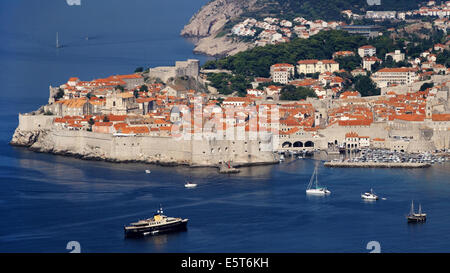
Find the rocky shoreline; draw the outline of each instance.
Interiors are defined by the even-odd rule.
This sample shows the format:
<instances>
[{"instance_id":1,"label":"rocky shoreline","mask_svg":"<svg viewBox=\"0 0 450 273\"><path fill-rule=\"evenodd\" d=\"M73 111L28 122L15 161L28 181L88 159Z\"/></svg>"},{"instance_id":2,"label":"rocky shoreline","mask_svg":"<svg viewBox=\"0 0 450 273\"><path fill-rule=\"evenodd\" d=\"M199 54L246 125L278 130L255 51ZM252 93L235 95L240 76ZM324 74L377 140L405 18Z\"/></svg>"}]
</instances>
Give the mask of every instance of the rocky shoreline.
<instances>
[{"instance_id":1,"label":"rocky shoreline","mask_svg":"<svg viewBox=\"0 0 450 273\"><path fill-rule=\"evenodd\" d=\"M218 37L218 35L229 21L239 17L245 10L251 10L255 8L257 0L240 1L236 0L214 0L204 6L190 19L189 23L185 26L181 32L182 37L196 38L198 39L195 43L194 53L218 57L233 55L237 53L253 47L253 45L249 43L234 41L227 36Z\"/></svg>"},{"instance_id":2,"label":"rocky shoreline","mask_svg":"<svg viewBox=\"0 0 450 273\"><path fill-rule=\"evenodd\" d=\"M17 128L9 144L13 146L26 148L31 151L41 153L45 153L62 156L70 157L83 160L96 161L100 161L112 163L139 163L170 167L183 166L193 168L216 168L219 172L221 165L219 164L199 164L191 162L187 160L182 161L178 160L171 160L165 157L162 159L147 157L140 159L137 155L135 159L122 159L95 154L87 148L83 149L84 153L79 152L68 149L59 149L53 142L55 138L50 130L22 131ZM263 162L241 163L233 164L236 168L265 165L275 164L279 162L275 160L272 162Z\"/></svg>"}]
</instances>

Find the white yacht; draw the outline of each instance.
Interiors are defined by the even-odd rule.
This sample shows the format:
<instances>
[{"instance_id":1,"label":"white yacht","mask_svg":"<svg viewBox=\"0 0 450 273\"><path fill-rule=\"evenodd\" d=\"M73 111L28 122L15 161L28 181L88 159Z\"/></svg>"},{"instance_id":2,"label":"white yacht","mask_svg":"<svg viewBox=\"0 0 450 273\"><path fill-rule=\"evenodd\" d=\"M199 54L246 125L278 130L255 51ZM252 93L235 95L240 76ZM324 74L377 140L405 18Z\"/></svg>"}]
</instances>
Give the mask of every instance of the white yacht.
<instances>
[{"instance_id":1,"label":"white yacht","mask_svg":"<svg viewBox=\"0 0 450 273\"><path fill-rule=\"evenodd\" d=\"M362 194L361 193L361 198L365 200L378 200L379 198L373 191L373 189L371 189L370 192L366 192Z\"/></svg>"},{"instance_id":2,"label":"white yacht","mask_svg":"<svg viewBox=\"0 0 450 273\"><path fill-rule=\"evenodd\" d=\"M317 175L318 171L317 170L317 166L316 166L312 175L306 191L306 194L311 195L322 195L322 196L326 195L331 194L331 190L330 192L326 187L320 187L318 184L318 180Z\"/></svg>"},{"instance_id":3,"label":"white yacht","mask_svg":"<svg viewBox=\"0 0 450 273\"><path fill-rule=\"evenodd\" d=\"M187 182L185 185L186 188L193 188L197 186L198 185L193 183Z\"/></svg>"},{"instance_id":4,"label":"white yacht","mask_svg":"<svg viewBox=\"0 0 450 273\"><path fill-rule=\"evenodd\" d=\"M150 174L152 172L149 170L145 170L145 173Z\"/></svg>"}]
</instances>

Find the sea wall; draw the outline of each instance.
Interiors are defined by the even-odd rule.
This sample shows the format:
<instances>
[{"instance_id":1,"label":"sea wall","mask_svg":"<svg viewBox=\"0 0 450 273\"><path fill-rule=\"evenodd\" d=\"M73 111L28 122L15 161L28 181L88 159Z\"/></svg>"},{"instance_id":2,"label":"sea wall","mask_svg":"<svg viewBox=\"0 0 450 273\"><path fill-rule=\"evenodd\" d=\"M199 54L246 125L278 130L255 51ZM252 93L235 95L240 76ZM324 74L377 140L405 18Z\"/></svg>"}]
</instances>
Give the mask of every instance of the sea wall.
<instances>
[{"instance_id":1,"label":"sea wall","mask_svg":"<svg viewBox=\"0 0 450 273\"><path fill-rule=\"evenodd\" d=\"M378 123L374 122L369 126L340 126L337 124L327 127L319 132L324 135L326 140L325 144L329 143L327 142L333 143L336 141L339 143L343 143L345 140L345 136L347 133L354 132L361 136L369 136L372 138L388 138L387 124L383 122Z\"/></svg>"},{"instance_id":2,"label":"sea wall","mask_svg":"<svg viewBox=\"0 0 450 273\"><path fill-rule=\"evenodd\" d=\"M24 146L35 151L74 156L81 158L119 162L142 162L175 165L181 164L195 166L216 166L223 162L231 161L235 165L252 165L273 163L278 162L272 151L266 151L260 148L268 142L257 140L229 140L213 139L178 139L170 137L158 136L117 136L80 130L57 129L51 125L53 118L49 116L21 116L19 118L19 124L11 140L11 145Z\"/></svg>"}]
</instances>

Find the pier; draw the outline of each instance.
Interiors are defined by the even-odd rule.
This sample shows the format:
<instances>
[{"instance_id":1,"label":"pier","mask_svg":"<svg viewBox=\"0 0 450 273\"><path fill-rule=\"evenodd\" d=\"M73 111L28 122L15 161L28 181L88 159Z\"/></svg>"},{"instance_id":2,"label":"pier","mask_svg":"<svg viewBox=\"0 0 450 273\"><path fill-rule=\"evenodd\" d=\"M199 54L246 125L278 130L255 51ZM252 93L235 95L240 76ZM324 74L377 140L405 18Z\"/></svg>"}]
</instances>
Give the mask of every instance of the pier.
<instances>
[{"instance_id":1,"label":"pier","mask_svg":"<svg viewBox=\"0 0 450 273\"><path fill-rule=\"evenodd\" d=\"M347 168L426 168L431 166L432 165L428 163L424 163L402 162L336 162L330 161L324 163L325 168L326 167Z\"/></svg>"}]
</instances>

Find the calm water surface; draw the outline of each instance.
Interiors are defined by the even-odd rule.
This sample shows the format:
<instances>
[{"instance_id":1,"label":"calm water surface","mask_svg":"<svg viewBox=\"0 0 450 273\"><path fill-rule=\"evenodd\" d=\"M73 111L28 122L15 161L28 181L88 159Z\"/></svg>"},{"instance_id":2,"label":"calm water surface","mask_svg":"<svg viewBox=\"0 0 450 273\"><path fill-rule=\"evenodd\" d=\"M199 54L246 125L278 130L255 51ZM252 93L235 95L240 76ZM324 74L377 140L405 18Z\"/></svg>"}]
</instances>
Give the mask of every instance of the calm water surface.
<instances>
[{"instance_id":1,"label":"calm water surface","mask_svg":"<svg viewBox=\"0 0 450 273\"><path fill-rule=\"evenodd\" d=\"M240 174L220 175L213 169L173 168L139 164L116 164L81 160L32 152L7 145L17 124L17 113L31 111L47 101L48 85L62 84L72 75L88 80L113 74L133 72L137 66L171 65L177 60L196 57L204 61L204 57L192 55L192 45L177 35L183 25L206 0L130 1L82 1L81 7L70 7L62 1L0 1L0 78L2 82L0 106L0 218L0 252L67 252L66 245L68 241L79 241L83 252L368 252L365 245L370 241L380 241L382 252L448 252L450 248L450 201L450 165L437 165L428 169L327 169L321 166L318 179L330 188L332 195L325 198L307 197L304 192L316 162L312 160L289 161L279 165L244 168ZM150 216L162 203L167 215L190 218L188 231L138 240L124 240L123 235L123 224ZM420 201L430 218L425 225L407 225L404 216L408 213L411 199ZM372 187L385 199L371 204L360 200L360 194ZM184 178L190 175L198 187L194 189L184 189ZM57 30L64 48L58 50L54 48ZM145 174L144 169L152 169L152 174Z\"/></svg>"}]
</instances>

